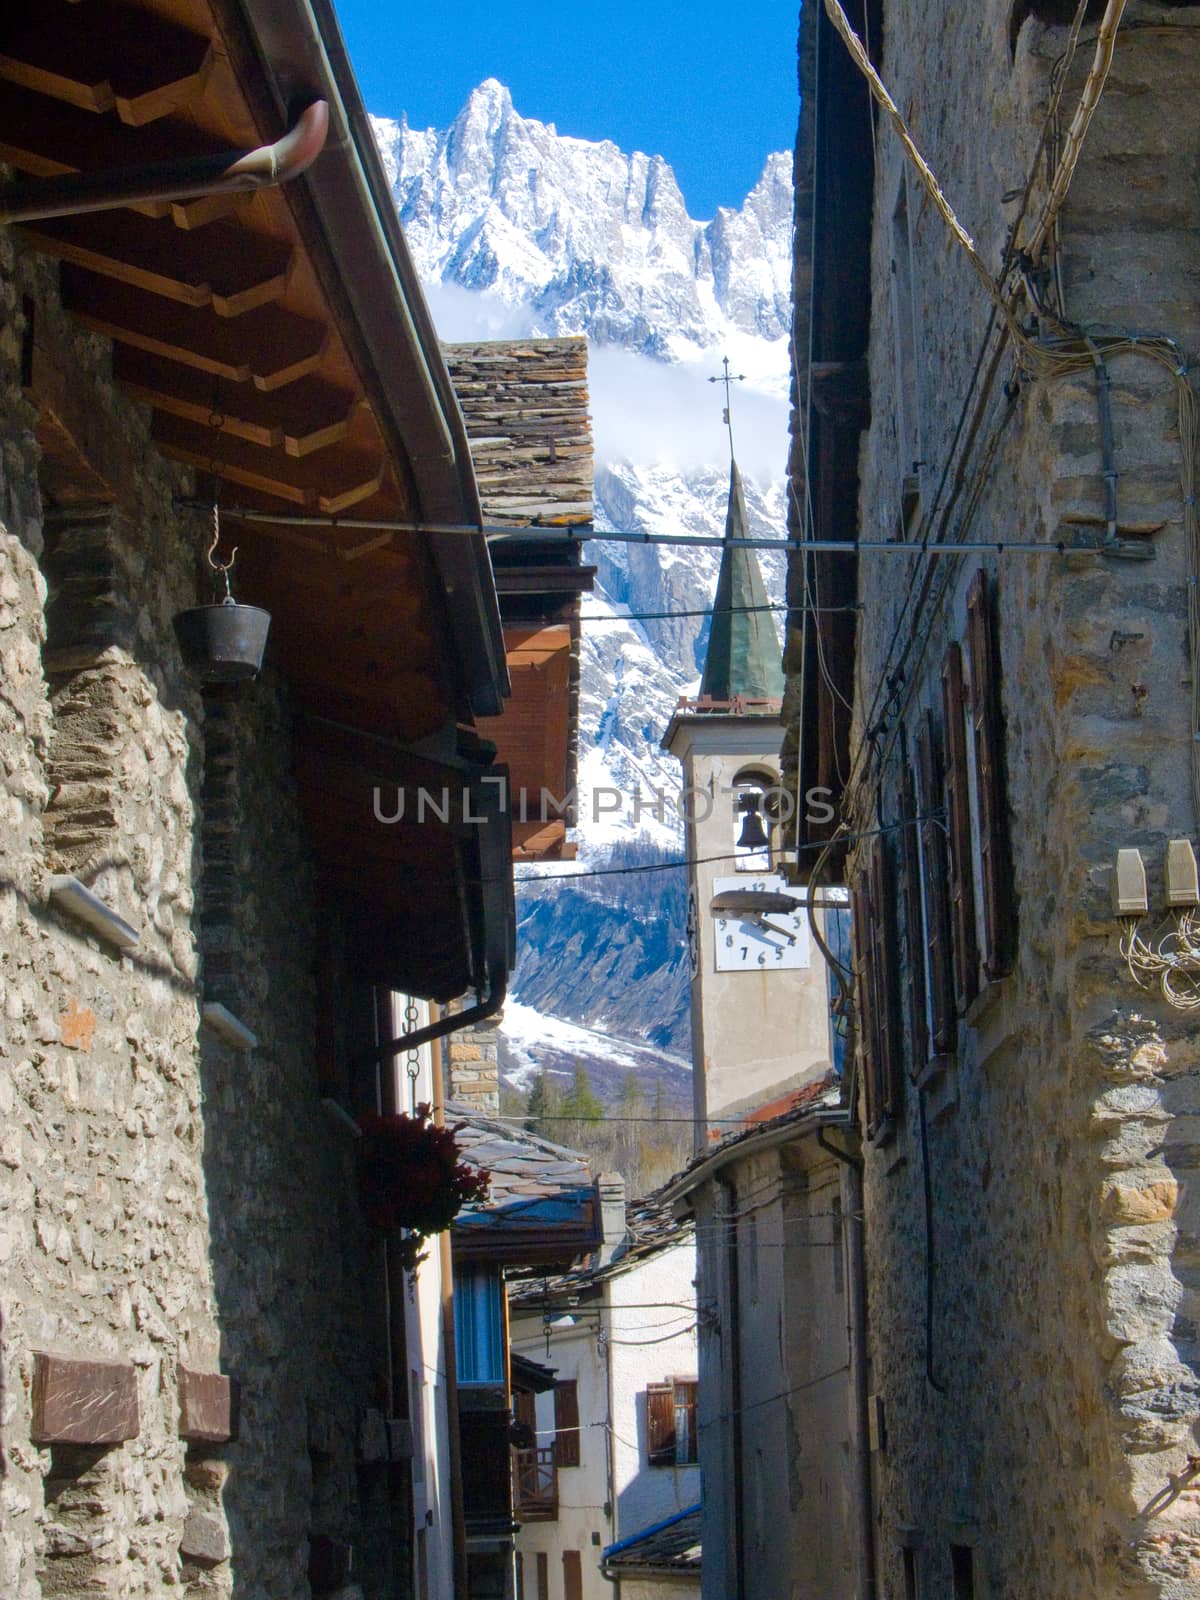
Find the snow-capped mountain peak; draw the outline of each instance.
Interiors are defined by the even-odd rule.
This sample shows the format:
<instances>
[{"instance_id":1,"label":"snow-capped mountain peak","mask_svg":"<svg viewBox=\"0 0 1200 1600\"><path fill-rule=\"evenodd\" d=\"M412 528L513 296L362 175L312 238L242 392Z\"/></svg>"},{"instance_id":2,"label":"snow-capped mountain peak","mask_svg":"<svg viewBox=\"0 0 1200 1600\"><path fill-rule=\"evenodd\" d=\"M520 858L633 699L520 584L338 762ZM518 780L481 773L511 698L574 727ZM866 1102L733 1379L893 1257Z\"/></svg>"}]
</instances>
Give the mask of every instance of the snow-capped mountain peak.
<instances>
[{"instance_id":1,"label":"snow-capped mountain peak","mask_svg":"<svg viewBox=\"0 0 1200 1600\"><path fill-rule=\"evenodd\" d=\"M660 155L622 152L612 141L595 142L560 135L553 125L519 115L505 86L491 78L474 89L449 129L413 130L402 120L372 119L409 243L423 277L487 293L530 310L534 333L587 333L599 342L675 359L739 335L773 342L786 336L789 316L791 187L789 155L769 154L762 176L741 209L723 208L707 223L690 218L672 168Z\"/></svg>"}]
</instances>

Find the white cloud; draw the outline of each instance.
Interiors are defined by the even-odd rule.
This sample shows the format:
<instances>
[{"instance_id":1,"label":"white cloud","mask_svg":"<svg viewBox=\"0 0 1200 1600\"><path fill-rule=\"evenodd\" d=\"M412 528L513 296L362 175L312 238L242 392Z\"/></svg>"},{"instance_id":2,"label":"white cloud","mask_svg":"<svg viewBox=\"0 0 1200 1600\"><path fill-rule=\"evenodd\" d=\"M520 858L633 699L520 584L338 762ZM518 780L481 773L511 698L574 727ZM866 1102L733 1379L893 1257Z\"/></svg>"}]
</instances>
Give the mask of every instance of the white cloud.
<instances>
[{"instance_id":1,"label":"white cloud","mask_svg":"<svg viewBox=\"0 0 1200 1600\"><path fill-rule=\"evenodd\" d=\"M667 365L628 352L593 346L589 353L589 387L598 460L626 460L640 464L666 464L681 470L726 461L729 441L722 421L723 393L719 385L709 383L708 378L721 370L719 353L685 364ZM735 452L744 474L761 482L785 476L788 448L788 405L785 399L744 383L733 386L733 425Z\"/></svg>"},{"instance_id":2,"label":"white cloud","mask_svg":"<svg viewBox=\"0 0 1200 1600\"><path fill-rule=\"evenodd\" d=\"M439 338L446 342L469 342L477 340L500 340L526 337L532 331L532 317L527 307L502 301L497 297L451 284L425 282L423 289Z\"/></svg>"}]
</instances>

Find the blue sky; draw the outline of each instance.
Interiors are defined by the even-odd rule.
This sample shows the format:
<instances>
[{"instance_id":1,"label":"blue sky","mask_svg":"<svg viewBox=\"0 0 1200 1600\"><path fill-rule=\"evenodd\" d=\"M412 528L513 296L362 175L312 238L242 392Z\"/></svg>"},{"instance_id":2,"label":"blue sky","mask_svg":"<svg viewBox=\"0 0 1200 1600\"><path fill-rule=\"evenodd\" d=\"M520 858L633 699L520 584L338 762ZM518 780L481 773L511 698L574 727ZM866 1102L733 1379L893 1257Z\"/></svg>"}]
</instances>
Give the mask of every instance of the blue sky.
<instances>
[{"instance_id":1,"label":"blue sky","mask_svg":"<svg viewBox=\"0 0 1200 1600\"><path fill-rule=\"evenodd\" d=\"M729 0L586 0L445 0L439 5L410 5L394 0L334 0L368 110L396 118L404 111L413 127L444 126L452 119L473 87L489 75L509 86L518 113L557 125L560 133L596 140L609 137L625 149L663 155L674 167L691 215L706 220L718 205L739 205L759 175L767 152L793 147L798 111L795 46L799 0Z\"/></svg>"}]
</instances>

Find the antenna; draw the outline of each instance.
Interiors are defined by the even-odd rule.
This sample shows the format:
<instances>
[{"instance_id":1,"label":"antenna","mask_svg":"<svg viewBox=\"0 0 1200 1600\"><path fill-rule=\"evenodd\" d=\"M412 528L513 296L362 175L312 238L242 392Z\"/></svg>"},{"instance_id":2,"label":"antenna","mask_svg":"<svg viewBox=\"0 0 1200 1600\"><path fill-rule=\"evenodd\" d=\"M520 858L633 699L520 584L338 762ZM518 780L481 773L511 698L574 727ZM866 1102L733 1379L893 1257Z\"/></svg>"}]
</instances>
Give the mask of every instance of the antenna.
<instances>
[{"instance_id":1,"label":"antenna","mask_svg":"<svg viewBox=\"0 0 1200 1600\"><path fill-rule=\"evenodd\" d=\"M731 374L729 358L725 355L722 359L723 367L723 374L709 377L707 382L724 384L725 394L725 405L723 411L723 421L728 430L731 462L734 458L734 452L731 416L731 386L733 382L744 381L746 374Z\"/></svg>"}]
</instances>

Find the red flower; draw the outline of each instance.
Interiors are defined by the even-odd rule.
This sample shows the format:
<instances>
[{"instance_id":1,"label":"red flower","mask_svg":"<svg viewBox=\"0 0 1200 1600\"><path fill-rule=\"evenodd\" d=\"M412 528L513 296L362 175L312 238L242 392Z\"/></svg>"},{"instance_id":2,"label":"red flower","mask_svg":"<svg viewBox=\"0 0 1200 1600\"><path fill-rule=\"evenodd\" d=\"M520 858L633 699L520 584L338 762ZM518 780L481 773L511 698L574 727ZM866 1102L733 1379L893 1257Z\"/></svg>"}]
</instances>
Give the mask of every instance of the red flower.
<instances>
[{"instance_id":1,"label":"red flower","mask_svg":"<svg viewBox=\"0 0 1200 1600\"><path fill-rule=\"evenodd\" d=\"M489 1173L462 1161L455 1136L462 1124L449 1128L434 1125L429 1104L417 1105L414 1115L366 1113L358 1119L363 1136L359 1146L358 1183L360 1205L369 1222L382 1230L408 1229L413 1237L404 1243L413 1268L423 1256L419 1249L429 1235L447 1229L463 1204L481 1201L487 1198Z\"/></svg>"}]
</instances>

